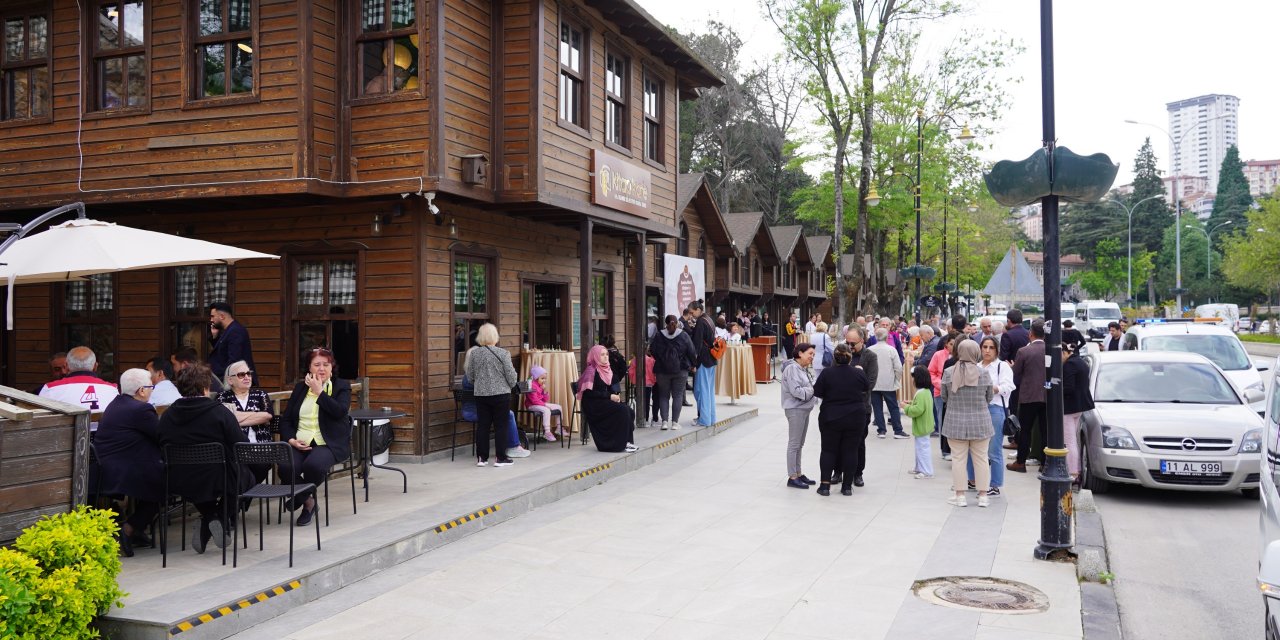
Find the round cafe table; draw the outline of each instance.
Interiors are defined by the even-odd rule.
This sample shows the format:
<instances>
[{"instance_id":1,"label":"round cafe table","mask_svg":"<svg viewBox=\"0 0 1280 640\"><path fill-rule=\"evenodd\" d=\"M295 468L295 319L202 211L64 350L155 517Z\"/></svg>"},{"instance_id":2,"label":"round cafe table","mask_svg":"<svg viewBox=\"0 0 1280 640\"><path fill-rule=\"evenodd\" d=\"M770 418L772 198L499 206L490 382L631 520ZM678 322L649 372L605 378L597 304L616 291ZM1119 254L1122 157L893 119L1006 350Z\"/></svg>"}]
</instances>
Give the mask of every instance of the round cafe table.
<instances>
[{"instance_id":1,"label":"round cafe table","mask_svg":"<svg viewBox=\"0 0 1280 640\"><path fill-rule=\"evenodd\" d=\"M368 467L374 467L394 471L402 475L403 483L403 493L407 493L407 475L403 470L388 466L373 463L372 438L372 431L373 423L377 420L390 420L405 416L406 412L387 407L377 409L354 409L349 411L349 416L353 421L356 427L354 437L356 443L355 452L356 461L361 465L365 498L365 502L369 501L369 478Z\"/></svg>"},{"instance_id":2,"label":"round cafe table","mask_svg":"<svg viewBox=\"0 0 1280 640\"><path fill-rule=\"evenodd\" d=\"M545 389L548 394L548 402L560 405L562 424L567 428L576 431L577 426L575 417L570 413L573 406L572 382L576 382L579 375L576 352L555 350L529 350L522 352L520 374L522 380L529 379L532 366L537 365L547 370L548 382Z\"/></svg>"},{"instance_id":3,"label":"round cafe table","mask_svg":"<svg viewBox=\"0 0 1280 640\"><path fill-rule=\"evenodd\" d=\"M728 345L725 353L716 366L715 389L716 395L727 395L735 402L741 395L754 395L756 391L755 369L752 357L751 346L747 344Z\"/></svg>"}]
</instances>

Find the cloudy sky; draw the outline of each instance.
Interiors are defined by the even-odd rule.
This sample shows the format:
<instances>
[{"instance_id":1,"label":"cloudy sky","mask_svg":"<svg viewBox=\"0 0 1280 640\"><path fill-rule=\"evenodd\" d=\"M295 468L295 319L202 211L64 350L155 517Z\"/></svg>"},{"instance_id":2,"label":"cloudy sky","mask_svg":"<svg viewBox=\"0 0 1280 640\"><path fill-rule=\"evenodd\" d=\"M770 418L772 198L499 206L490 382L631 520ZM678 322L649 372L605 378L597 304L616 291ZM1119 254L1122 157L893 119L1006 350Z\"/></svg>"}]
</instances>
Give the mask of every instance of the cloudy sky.
<instances>
[{"instance_id":1,"label":"cloudy sky","mask_svg":"<svg viewBox=\"0 0 1280 640\"><path fill-rule=\"evenodd\" d=\"M1272 51L1280 22L1280 1L1262 0L1059 0L1054 6L1057 132L1059 143L1081 154L1104 152L1121 165L1116 185L1130 182L1132 161L1144 138L1150 134L1161 168L1167 168L1168 140L1165 134L1151 128L1124 124L1125 119L1150 122L1167 128L1166 103L1209 93L1228 94L1240 97L1239 144L1242 159L1280 159L1280 84ZM1023 81L1009 87L1012 103L983 154L989 160L1024 158L1041 145L1039 3L1034 0L961 0L967 7L965 14L925 28L925 47L932 52L946 46L961 30L1012 35L1021 40L1026 50L1014 63L1013 73ZM768 57L782 51L781 40L771 23L762 17L758 0L637 0L656 18L683 31L700 30L708 18L730 23L744 36L749 57Z\"/></svg>"}]
</instances>

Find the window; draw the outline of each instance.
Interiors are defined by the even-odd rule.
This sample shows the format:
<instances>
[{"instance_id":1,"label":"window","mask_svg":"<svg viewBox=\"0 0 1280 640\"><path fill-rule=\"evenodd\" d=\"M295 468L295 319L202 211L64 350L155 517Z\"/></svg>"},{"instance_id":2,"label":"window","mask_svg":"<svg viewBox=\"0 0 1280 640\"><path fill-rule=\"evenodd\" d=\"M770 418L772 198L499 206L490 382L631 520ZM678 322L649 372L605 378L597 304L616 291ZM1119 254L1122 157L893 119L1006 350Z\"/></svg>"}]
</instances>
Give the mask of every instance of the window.
<instances>
[{"instance_id":1,"label":"window","mask_svg":"<svg viewBox=\"0 0 1280 640\"><path fill-rule=\"evenodd\" d=\"M699 238L697 253L697 258L705 260L706 258L706 245L705 236Z\"/></svg>"},{"instance_id":2,"label":"window","mask_svg":"<svg viewBox=\"0 0 1280 640\"><path fill-rule=\"evenodd\" d=\"M148 73L146 53L145 9L143 0L98 0L90 5L90 38L92 57L89 74L91 91L89 110L108 111L145 107L148 95Z\"/></svg>"},{"instance_id":3,"label":"window","mask_svg":"<svg viewBox=\"0 0 1280 640\"><path fill-rule=\"evenodd\" d=\"M62 293L54 348L61 351L80 346L87 346L93 350L98 362L98 376L104 380L113 381L118 375L115 364L116 312L113 274L101 274L92 276L87 280L67 282L62 285Z\"/></svg>"},{"instance_id":4,"label":"window","mask_svg":"<svg viewBox=\"0 0 1280 640\"><path fill-rule=\"evenodd\" d=\"M229 268L225 265L175 267L171 271L171 305L168 310L170 351L185 347L194 348L202 357L207 356L209 350L208 337L209 318L208 305L217 302L229 302ZM214 372L219 376L224 372Z\"/></svg>"},{"instance_id":5,"label":"window","mask_svg":"<svg viewBox=\"0 0 1280 640\"><path fill-rule=\"evenodd\" d=\"M737 266L738 262L736 258L730 258L729 263L729 269L731 280L733 284L738 284L740 272L738 271Z\"/></svg>"},{"instance_id":6,"label":"window","mask_svg":"<svg viewBox=\"0 0 1280 640\"><path fill-rule=\"evenodd\" d=\"M49 15L47 5L42 5L37 8L29 8L25 11L0 9L0 17L3 21L4 46L0 51L0 121L20 120L44 117L50 114L51 103Z\"/></svg>"},{"instance_id":7,"label":"window","mask_svg":"<svg viewBox=\"0 0 1280 640\"><path fill-rule=\"evenodd\" d=\"M677 247L676 254L682 256L688 256L689 246L689 233L687 225L682 221L679 225L679 236L677 240Z\"/></svg>"},{"instance_id":8,"label":"window","mask_svg":"<svg viewBox=\"0 0 1280 640\"><path fill-rule=\"evenodd\" d=\"M193 46L195 82L193 94L198 99L215 98L253 94L255 86L255 61L256 41L254 31L253 0L198 0L198 10L195 14Z\"/></svg>"},{"instance_id":9,"label":"window","mask_svg":"<svg viewBox=\"0 0 1280 640\"><path fill-rule=\"evenodd\" d=\"M610 273L594 272L592 276L590 308L592 327L597 344L601 338L612 334L610 318L612 302Z\"/></svg>"},{"instance_id":10,"label":"window","mask_svg":"<svg viewBox=\"0 0 1280 640\"><path fill-rule=\"evenodd\" d=\"M644 75L644 133L645 159L662 165L664 158L662 116L663 86L661 82L646 71Z\"/></svg>"},{"instance_id":11,"label":"window","mask_svg":"<svg viewBox=\"0 0 1280 640\"><path fill-rule=\"evenodd\" d=\"M334 353L338 369L335 374L345 379L354 379L361 375L359 356L359 317L358 262L356 254L294 256L291 266L294 307L292 320L293 336L297 350L297 359L290 358L295 374L300 376L301 355L313 347L325 347Z\"/></svg>"},{"instance_id":12,"label":"window","mask_svg":"<svg viewBox=\"0 0 1280 640\"><path fill-rule=\"evenodd\" d=\"M452 283L454 347L454 363L456 374L461 375L462 360L460 356L472 346L480 326L490 321L491 314L496 312L489 304L492 292L492 275L494 268L492 260L486 257L466 255L460 255L454 258Z\"/></svg>"},{"instance_id":13,"label":"window","mask_svg":"<svg viewBox=\"0 0 1280 640\"><path fill-rule=\"evenodd\" d=\"M364 96L389 94L420 89L421 84L419 73L419 37L416 21L416 0L362 0L359 9L360 30L356 37L355 49L358 53L359 94Z\"/></svg>"},{"instance_id":14,"label":"window","mask_svg":"<svg viewBox=\"0 0 1280 640\"><path fill-rule=\"evenodd\" d=\"M761 267L759 259L752 259L752 278L751 285L758 288L760 285Z\"/></svg>"},{"instance_id":15,"label":"window","mask_svg":"<svg viewBox=\"0 0 1280 640\"><path fill-rule=\"evenodd\" d=\"M605 121L605 142L626 149L629 144L628 94L630 85L629 78L629 60L612 50L608 50L605 55L606 59L605 70L605 94L606 100ZM679 255L687 255L683 251Z\"/></svg>"},{"instance_id":16,"label":"window","mask_svg":"<svg viewBox=\"0 0 1280 640\"><path fill-rule=\"evenodd\" d=\"M585 30L567 21L561 21L561 30L559 64L560 71L559 82L559 119L563 122L582 129L587 129L587 120L586 95L588 62L586 58L588 47Z\"/></svg>"},{"instance_id":17,"label":"window","mask_svg":"<svg viewBox=\"0 0 1280 640\"><path fill-rule=\"evenodd\" d=\"M751 286L751 269L752 261L750 248L748 248L745 253L743 258L739 261L740 269L739 282L744 286Z\"/></svg>"}]
</instances>

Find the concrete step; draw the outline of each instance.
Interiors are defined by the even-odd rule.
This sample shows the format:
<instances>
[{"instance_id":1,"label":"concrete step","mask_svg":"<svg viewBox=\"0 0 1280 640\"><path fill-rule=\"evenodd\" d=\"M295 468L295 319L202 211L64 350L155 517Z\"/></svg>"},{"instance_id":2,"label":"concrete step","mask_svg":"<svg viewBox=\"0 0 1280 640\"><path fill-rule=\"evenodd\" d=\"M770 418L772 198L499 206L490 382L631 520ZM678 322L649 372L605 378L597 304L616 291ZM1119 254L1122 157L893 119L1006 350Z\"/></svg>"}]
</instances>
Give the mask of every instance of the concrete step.
<instances>
[{"instance_id":1,"label":"concrete step","mask_svg":"<svg viewBox=\"0 0 1280 640\"><path fill-rule=\"evenodd\" d=\"M680 452L759 414L747 404L717 407L718 413L728 416L711 427L675 430L641 429L635 433L640 450L631 454L599 453L592 445L561 448L559 443L542 443L533 455L505 468L477 468L468 450L460 449L457 461L436 455L428 463L397 465L409 474L409 494L404 495L399 474L378 471L370 475L371 502L357 502L358 515L350 515L349 480L330 481L330 527L321 526L322 550L316 551L314 526L295 530L294 567L288 567L288 525L267 525L263 551L258 550L256 506L246 519L250 548L239 550L239 568L231 568L230 548L226 567L221 565L219 549L211 545L204 555L178 550L179 524L170 526L169 568L161 570L158 550L138 549L136 557L125 559L120 586L130 594L123 609L115 609L98 621L105 638L204 640L226 638L395 565L469 535Z\"/></svg>"}]
</instances>

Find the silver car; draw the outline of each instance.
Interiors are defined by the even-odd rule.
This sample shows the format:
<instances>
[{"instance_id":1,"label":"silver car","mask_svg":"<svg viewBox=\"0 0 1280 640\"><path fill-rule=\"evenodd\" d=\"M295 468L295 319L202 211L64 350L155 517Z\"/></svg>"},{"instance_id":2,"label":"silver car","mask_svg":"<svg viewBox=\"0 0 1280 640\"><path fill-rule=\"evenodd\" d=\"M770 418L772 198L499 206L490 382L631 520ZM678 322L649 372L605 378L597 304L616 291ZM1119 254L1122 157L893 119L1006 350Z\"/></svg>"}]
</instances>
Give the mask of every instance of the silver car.
<instances>
[{"instance_id":1,"label":"silver car","mask_svg":"<svg viewBox=\"0 0 1280 640\"><path fill-rule=\"evenodd\" d=\"M1186 352L1122 351L1088 355L1095 408L1080 419L1080 465L1083 487L1098 493L1106 492L1113 483L1138 484L1146 487L1195 491L1241 490L1247 498L1258 496L1262 435L1262 420L1248 405L1262 398L1254 389L1241 394L1213 362L1201 355Z\"/></svg>"}]
</instances>

